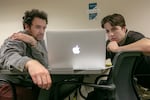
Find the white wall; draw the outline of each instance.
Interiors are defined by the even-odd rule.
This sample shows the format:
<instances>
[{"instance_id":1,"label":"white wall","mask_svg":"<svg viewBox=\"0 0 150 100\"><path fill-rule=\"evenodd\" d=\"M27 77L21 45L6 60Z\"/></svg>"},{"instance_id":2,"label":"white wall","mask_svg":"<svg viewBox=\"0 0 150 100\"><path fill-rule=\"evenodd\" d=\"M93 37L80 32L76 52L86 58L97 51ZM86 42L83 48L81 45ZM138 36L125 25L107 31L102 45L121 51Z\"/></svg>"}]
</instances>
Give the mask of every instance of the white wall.
<instances>
[{"instance_id":1,"label":"white wall","mask_svg":"<svg viewBox=\"0 0 150 100\"><path fill-rule=\"evenodd\" d=\"M0 24L0 45L4 39L14 32L16 32L22 29L22 18L24 11L29 9L36 8L43 10L47 12L49 16L49 22L47 30L48 29L64 29L87 28L93 28L98 27L99 21L100 20L90 21L88 19L88 3L92 1L90 0L43 0L45 1L41 0L1 0L0 3L0 14L1 12ZM93 0L94 3L96 0ZM99 19L98 17L97 19ZM98 0L97 1L99 2Z\"/></svg>"},{"instance_id":2,"label":"white wall","mask_svg":"<svg viewBox=\"0 0 150 100\"><path fill-rule=\"evenodd\" d=\"M114 12L121 13L126 18L127 26L130 30L131 29L144 33L145 35L150 37L149 32L149 27L150 25L149 20L150 16L149 9L150 11L149 3L150 5L150 0L1 0L0 3L0 44L2 43L4 39L14 32L16 32L22 30L22 17L25 10L28 10L33 8L37 8L43 10L47 12L49 16L49 22L47 30L48 29L67 29L88 28L100 28L100 22L103 17L109 14L116 13ZM88 4L91 2L97 2L98 6L98 14L99 14L95 20L88 20Z\"/></svg>"},{"instance_id":3,"label":"white wall","mask_svg":"<svg viewBox=\"0 0 150 100\"><path fill-rule=\"evenodd\" d=\"M127 24L128 29L135 30L140 32L144 34L149 37L150 37L150 36L149 32L150 33L149 29L150 25L150 16L149 9L150 11L149 3L150 5L150 0L102 0L101 3L102 7L101 8L102 12L102 16L104 16L108 14L114 13L116 12L121 14L125 17Z\"/></svg>"}]
</instances>

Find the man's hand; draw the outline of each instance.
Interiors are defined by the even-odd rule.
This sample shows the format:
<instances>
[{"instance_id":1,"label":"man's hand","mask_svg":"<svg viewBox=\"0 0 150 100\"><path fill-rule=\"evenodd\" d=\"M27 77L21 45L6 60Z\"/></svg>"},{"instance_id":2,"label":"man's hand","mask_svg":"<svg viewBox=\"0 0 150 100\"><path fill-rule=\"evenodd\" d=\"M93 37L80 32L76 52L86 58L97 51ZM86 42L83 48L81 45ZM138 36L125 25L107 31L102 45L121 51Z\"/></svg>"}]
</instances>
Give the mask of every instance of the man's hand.
<instances>
[{"instance_id":1,"label":"man's hand","mask_svg":"<svg viewBox=\"0 0 150 100\"><path fill-rule=\"evenodd\" d=\"M119 52L119 47L116 41L114 41L110 42L107 46L107 50L110 51L115 52Z\"/></svg>"},{"instance_id":2,"label":"man's hand","mask_svg":"<svg viewBox=\"0 0 150 100\"><path fill-rule=\"evenodd\" d=\"M43 89L47 89L48 90L51 86L52 82L49 71L41 64L37 61L35 60L32 60L28 61L26 65L25 66L25 67L28 71L34 83L38 85L39 87Z\"/></svg>"},{"instance_id":3,"label":"man's hand","mask_svg":"<svg viewBox=\"0 0 150 100\"><path fill-rule=\"evenodd\" d=\"M17 40L24 41L26 43L31 44L29 45L36 46L37 45L37 41L31 36L27 34L19 33L13 33L13 35L9 38L15 39L13 40Z\"/></svg>"}]
</instances>

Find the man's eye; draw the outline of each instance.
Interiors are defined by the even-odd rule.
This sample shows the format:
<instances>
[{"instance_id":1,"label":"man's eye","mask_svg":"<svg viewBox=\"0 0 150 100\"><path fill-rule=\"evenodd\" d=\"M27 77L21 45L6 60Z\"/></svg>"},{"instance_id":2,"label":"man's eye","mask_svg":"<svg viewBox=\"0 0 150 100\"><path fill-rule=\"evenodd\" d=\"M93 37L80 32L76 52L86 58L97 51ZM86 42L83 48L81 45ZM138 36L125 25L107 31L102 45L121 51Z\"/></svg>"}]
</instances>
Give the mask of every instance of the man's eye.
<instances>
[{"instance_id":1,"label":"man's eye","mask_svg":"<svg viewBox=\"0 0 150 100\"><path fill-rule=\"evenodd\" d=\"M109 33L109 30L106 30L106 33Z\"/></svg>"}]
</instances>

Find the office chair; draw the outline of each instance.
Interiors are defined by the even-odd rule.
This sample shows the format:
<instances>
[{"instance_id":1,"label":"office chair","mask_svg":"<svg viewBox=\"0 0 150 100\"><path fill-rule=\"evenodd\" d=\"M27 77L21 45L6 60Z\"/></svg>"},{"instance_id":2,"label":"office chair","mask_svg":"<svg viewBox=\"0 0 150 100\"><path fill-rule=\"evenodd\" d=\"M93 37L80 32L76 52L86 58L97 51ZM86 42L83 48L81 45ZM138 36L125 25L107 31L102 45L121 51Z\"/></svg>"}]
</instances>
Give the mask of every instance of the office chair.
<instances>
[{"instance_id":1,"label":"office chair","mask_svg":"<svg viewBox=\"0 0 150 100\"><path fill-rule=\"evenodd\" d=\"M133 73L137 65L136 61L138 57L140 57L142 53L138 52L120 52L116 54L112 63L113 63L113 66L110 71L109 75L101 75L96 78L95 83L96 84L109 86L113 84L115 85L115 89L112 91L107 91L110 92L114 92L110 94L113 95L115 95L111 97L113 98L108 99L103 99L106 100L138 100L141 98L138 95L137 90L135 84L136 86L136 81L134 79L134 73ZM102 81L98 81L103 77L107 77L106 76L108 77L107 80L100 82ZM99 88L100 90L102 89L100 88ZM104 88L107 89L109 88ZM107 96L109 96L108 94Z\"/></svg>"},{"instance_id":2,"label":"office chair","mask_svg":"<svg viewBox=\"0 0 150 100\"><path fill-rule=\"evenodd\" d=\"M138 57L140 57L142 53L138 52L122 52L118 53L115 57L113 61L113 66L114 66L111 71L110 73L111 77L110 82L113 82L115 84L116 88L116 92L117 98L116 100L138 100L140 99L137 93L135 85L136 83L134 79L134 73L133 73L137 65L136 61Z\"/></svg>"},{"instance_id":3,"label":"office chair","mask_svg":"<svg viewBox=\"0 0 150 100\"><path fill-rule=\"evenodd\" d=\"M54 100L63 100L66 98L60 99L59 96L61 95L63 95L59 93L60 89L60 86L64 84L68 85L66 84L70 85L71 84L75 84L80 88L78 88L79 90L82 85L83 85L91 87L94 87L96 89L94 90L99 90L99 87L102 91L103 90L107 91L105 90L112 91L115 89L115 85L113 84L105 85L101 85L93 83L82 82L76 81L75 81L71 79L72 80L66 80L61 82L57 84L55 92L55 96ZM83 96L84 99L89 100L87 98ZM65 97L69 96L69 94L67 95L65 95ZM91 100L96 100L92 98ZM83 93L79 94L82 95L82 94ZM74 91L70 92L71 93ZM75 89L77 90L77 88ZM100 98L99 100L101 100Z\"/></svg>"}]
</instances>

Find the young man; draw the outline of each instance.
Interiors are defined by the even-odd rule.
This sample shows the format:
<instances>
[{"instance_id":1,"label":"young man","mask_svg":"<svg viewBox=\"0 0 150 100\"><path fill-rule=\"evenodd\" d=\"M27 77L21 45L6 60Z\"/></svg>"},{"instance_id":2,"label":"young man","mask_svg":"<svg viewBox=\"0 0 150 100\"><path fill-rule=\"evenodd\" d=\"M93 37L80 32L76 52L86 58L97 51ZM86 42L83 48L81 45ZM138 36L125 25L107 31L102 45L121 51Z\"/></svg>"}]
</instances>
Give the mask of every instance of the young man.
<instances>
[{"instance_id":1,"label":"young man","mask_svg":"<svg viewBox=\"0 0 150 100\"><path fill-rule=\"evenodd\" d=\"M150 40L146 38L145 37L144 35L138 32L132 31L127 30L125 20L123 16L119 14L111 14L113 15L109 15L103 18L101 22L101 27L105 29L108 37L107 43L106 58L111 58L112 61L114 57L116 52L125 51L140 51L144 53L143 57L141 57L138 63L138 66L135 72L135 74L150 74L150 56L144 55L146 54L150 53ZM138 83L145 87L146 87L150 88L150 82L148 78L142 77L137 77L138 79Z\"/></svg>"},{"instance_id":2,"label":"young man","mask_svg":"<svg viewBox=\"0 0 150 100\"><path fill-rule=\"evenodd\" d=\"M65 76L56 76L58 77L53 76L53 80L51 77L49 71L47 70L48 64L48 60L47 53L43 37L44 37L45 30L48 22L47 15L46 13L37 9L33 9L30 11L26 11L24 14L23 19L23 23L24 31L22 31L18 33L13 34L12 36L5 40L4 44L1 46L0 53L0 59L1 69L16 70L23 72L26 71L30 74L28 75L14 75L16 76L10 75L0 75L0 78L3 78L9 80L13 83L15 84L17 95L17 99L20 100L37 100L38 94L39 92L34 91L30 91L32 90L25 87L30 86L37 86L42 89L43 93L45 90L48 94L50 90L50 95L48 95L48 98L42 98L45 100L49 98L51 95L50 99L53 99L54 93L53 93L55 88L53 87L54 88L51 87L52 83L52 79L53 83L58 81L62 81L63 79L67 79L67 77ZM11 90L9 86L10 85L5 84L0 86L0 100L12 100L12 95L10 94ZM76 85L70 85L72 86L67 85L67 89L72 90L76 88ZM60 100L64 98L60 97L59 96Z\"/></svg>"}]
</instances>

